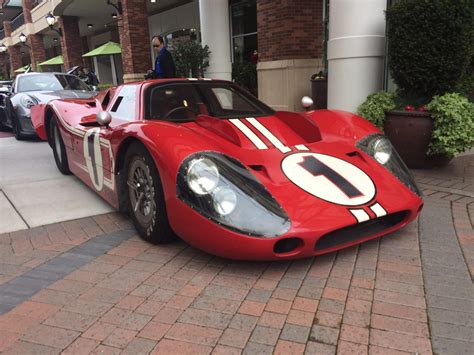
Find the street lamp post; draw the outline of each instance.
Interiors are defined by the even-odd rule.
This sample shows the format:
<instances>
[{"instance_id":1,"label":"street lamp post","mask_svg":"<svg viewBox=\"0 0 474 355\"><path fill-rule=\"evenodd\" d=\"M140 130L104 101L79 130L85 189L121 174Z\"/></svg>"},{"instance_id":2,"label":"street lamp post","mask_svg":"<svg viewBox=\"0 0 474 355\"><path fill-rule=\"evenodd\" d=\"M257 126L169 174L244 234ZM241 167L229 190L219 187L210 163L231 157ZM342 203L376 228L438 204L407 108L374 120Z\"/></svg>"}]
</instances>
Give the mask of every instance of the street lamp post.
<instances>
[{"instance_id":1,"label":"street lamp post","mask_svg":"<svg viewBox=\"0 0 474 355\"><path fill-rule=\"evenodd\" d=\"M45 18L48 25L51 30L57 32L61 37L62 35L62 29L60 28L58 29L54 28L55 22L56 24L56 19L54 15L50 12Z\"/></svg>"}]
</instances>

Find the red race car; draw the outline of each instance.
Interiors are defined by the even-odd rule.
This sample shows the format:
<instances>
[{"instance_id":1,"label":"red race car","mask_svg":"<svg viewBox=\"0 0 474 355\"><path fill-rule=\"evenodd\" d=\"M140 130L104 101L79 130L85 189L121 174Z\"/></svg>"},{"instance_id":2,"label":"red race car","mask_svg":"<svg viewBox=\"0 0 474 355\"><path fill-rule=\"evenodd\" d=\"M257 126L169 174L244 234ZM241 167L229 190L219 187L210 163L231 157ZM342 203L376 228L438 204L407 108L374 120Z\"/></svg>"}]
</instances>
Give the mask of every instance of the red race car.
<instances>
[{"instance_id":1,"label":"red race car","mask_svg":"<svg viewBox=\"0 0 474 355\"><path fill-rule=\"evenodd\" d=\"M418 188L406 167L385 136L366 120L347 112L325 110L296 113L275 111L231 82L203 79L171 79L146 81L122 85L100 93L92 99L63 99L34 107L32 119L39 136L50 142L58 169L65 174L73 173L117 209L129 213L140 235L152 243L170 242L177 235L192 245L209 253L233 259L270 260L307 257L334 251L376 238L401 228L417 217L423 205Z\"/></svg>"}]
</instances>

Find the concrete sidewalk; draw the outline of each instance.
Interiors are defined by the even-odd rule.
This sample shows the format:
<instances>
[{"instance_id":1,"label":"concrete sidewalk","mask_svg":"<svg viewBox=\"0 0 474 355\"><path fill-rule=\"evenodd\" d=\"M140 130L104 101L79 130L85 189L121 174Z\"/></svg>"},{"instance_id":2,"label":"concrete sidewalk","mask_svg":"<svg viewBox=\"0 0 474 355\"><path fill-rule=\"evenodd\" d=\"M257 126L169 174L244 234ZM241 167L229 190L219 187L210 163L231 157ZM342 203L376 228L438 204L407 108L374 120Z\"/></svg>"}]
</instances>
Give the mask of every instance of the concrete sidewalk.
<instances>
[{"instance_id":1,"label":"concrete sidewalk","mask_svg":"<svg viewBox=\"0 0 474 355\"><path fill-rule=\"evenodd\" d=\"M153 246L139 239L128 220L114 212L0 235L0 350L7 354L51 353L80 354L84 353L223 354L332 354L336 353L389 354L418 353L471 354L474 348L474 312L472 279L474 268L474 155L468 154L456 159L444 169L413 172L425 195L425 206L419 219L401 231L353 248L320 257L290 262L258 263L230 261L211 256L180 242L164 246Z\"/></svg>"},{"instance_id":2,"label":"concrete sidewalk","mask_svg":"<svg viewBox=\"0 0 474 355\"><path fill-rule=\"evenodd\" d=\"M47 142L31 141L18 141L11 137L0 139L0 233L4 233L89 216L111 212L112 208L77 179L73 176L63 176L56 167L52 151Z\"/></svg>"}]
</instances>

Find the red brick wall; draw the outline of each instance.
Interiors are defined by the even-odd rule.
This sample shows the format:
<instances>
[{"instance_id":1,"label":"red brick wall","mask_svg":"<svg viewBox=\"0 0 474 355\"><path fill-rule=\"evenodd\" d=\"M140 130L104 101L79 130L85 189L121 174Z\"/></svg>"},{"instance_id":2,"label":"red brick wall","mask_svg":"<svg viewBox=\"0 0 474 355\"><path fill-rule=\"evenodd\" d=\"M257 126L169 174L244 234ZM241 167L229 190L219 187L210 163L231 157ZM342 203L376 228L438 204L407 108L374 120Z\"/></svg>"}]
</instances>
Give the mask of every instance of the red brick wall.
<instances>
[{"instance_id":1,"label":"red brick wall","mask_svg":"<svg viewBox=\"0 0 474 355\"><path fill-rule=\"evenodd\" d=\"M10 46L8 47L8 51L10 59L10 64L11 68L10 71L12 76L16 76L18 74L13 71L23 66L22 61L21 49L19 45L14 45L16 46Z\"/></svg>"},{"instance_id":2,"label":"red brick wall","mask_svg":"<svg viewBox=\"0 0 474 355\"><path fill-rule=\"evenodd\" d=\"M122 50L123 74L133 74L144 73L152 67L150 52L150 43L148 25L148 20L146 6L146 0L122 0L123 14L119 24L119 28L120 42Z\"/></svg>"},{"instance_id":3,"label":"red brick wall","mask_svg":"<svg viewBox=\"0 0 474 355\"><path fill-rule=\"evenodd\" d=\"M63 32L63 36L61 38L61 43L62 51L64 59L64 66L66 70L74 66L79 65L83 65L82 53L82 43L79 30L78 22L78 18L74 16L61 16L59 19L59 25Z\"/></svg>"},{"instance_id":4,"label":"red brick wall","mask_svg":"<svg viewBox=\"0 0 474 355\"><path fill-rule=\"evenodd\" d=\"M31 13L32 3L31 5L31 0L22 0L23 16L24 14L25 23L30 23L32 22Z\"/></svg>"},{"instance_id":5,"label":"red brick wall","mask_svg":"<svg viewBox=\"0 0 474 355\"><path fill-rule=\"evenodd\" d=\"M29 35L28 38L29 45L31 49L30 50L30 55L33 71L37 71L37 68L36 64L46 60L46 55L44 47L43 39L42 35L36 34L32 35Z\"/></svg>"},{"instance_id":6,"label":"red brick wall","mask_svg":"<svg viewBox=\"0 0 474 355\"><path fill-rule=\"evenodd\" d=\"M258 45L259 61L266 61L290 59L297 59L318 58L322 57L323 27L323 0L257 0L257 15Z\"/></svg>"}]
</instances>

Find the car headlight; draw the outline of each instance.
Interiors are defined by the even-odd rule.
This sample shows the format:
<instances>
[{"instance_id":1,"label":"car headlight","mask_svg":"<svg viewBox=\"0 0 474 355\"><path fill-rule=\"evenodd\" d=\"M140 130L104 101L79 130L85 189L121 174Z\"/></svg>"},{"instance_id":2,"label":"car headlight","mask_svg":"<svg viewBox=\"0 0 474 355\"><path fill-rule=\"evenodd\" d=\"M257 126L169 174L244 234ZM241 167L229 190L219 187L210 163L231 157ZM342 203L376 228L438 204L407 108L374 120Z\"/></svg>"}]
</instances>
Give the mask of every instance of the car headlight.
<instances>
[{"instance_id":1,"label":"car headlight","mask_svg":"<svg viewBox=\"0 0 474 355\"><path fill-rule=\"evenodd\" d=\"M22 106L28 109L31 109L31 107L38 104L38 103L37 99L33 97L28 95L25 95L21 97L20 102Z\"/></svg>"},{"instance_id":2,"label":"car headlight","mask_svg":"<svg viewBox=\"0 0 474 355\"><path fill-rule=\"evenodd\" d=\"M388 170L413 192L420 196L422 195L416 184L410 172L388 139L383 134L376 134L368 135L355 144L357 147L372 157L380 164Z\"/></svg>"},{"instance_id":3,"label":"car headlight","mask_svg":"<svg viewBox=\"0 0 474 355\"><path fill-rule=\"evenodd\" d=\"M211 152L201 152L193 155L184 160L178 173L177 180L177 196L184 202L201 214L224 227L247 235L268 238L278 236L287 232L291 225L288 216L274 198L247 168L236 160L222 154Z\"/></svg>"}]
</instances>

